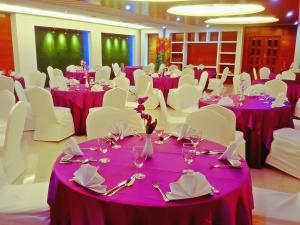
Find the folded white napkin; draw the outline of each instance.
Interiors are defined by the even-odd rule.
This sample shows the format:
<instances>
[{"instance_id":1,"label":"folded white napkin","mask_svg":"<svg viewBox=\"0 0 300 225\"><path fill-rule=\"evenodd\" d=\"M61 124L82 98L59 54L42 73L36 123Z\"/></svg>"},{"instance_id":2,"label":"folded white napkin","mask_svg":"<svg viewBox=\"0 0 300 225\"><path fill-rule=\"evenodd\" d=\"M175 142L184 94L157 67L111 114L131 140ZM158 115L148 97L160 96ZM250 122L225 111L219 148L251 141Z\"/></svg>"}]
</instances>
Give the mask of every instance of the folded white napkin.
<instances>
[{"instance_id":1,"label":"folded white napkin","mask_svg":"<svg viewBox=\"0 0 300 225\"><path fill-rule=\"evenodd\" d=\"M177 137L177 140L187 139L191 137L190 136L196 133L195 129L193 129L190 125L186 124L180 124L176 126L174 132L173 130L172 134Z\"/></svg>"},{"instance_id":2,"label":"folded white napkin","mask_svg":"<svg viewBox=\"0 0 300 225\"><path fill-rule=\"evenodd\" d=\"M238 145L238 143L237 142L233 142L229 144L226 150L218 159L221 160L227 161L233 166L237 166L237 167L241 166L240 158L236 151L237 151Z\"/></svg>"},{"instance_id":3,"label":"folded white napkin","mask_svg":"<svg viewBox=\"0 0 300 225\"><path fill-rule=\"evenodd\" d=\"M211 193L211 186L204 175L199 172L195 172L191 173L187 173L182 175L179 179L179 180L173 183L170 183L170 189L171 191L166 193L167 196L169 200L178 200L182 199L193 198L209 194Z\"/></svg>"},{"instance_id":4,"label":"folded white napkin","mask_svg":"<svg viewBox=\"0 0 300 225\"><path fill-rule=\"evenodd\" d=\"M83 164L78 170L74 172L74 181L79 184L93 191L101 194L105 192L107 187L105 186L107 185L101 185L103 184L105 180L98 172L98 167L93 166L89 164Z\"/></svg>"},{"instance_id":5,"label":"folded white napkin","mask_svg":"<svg viewBox=\"0 0 300 225\"><path fill-rule=\"evenodd\" d=\"M220 99L219 100L217 104L224 106L234 106L234 102L233 101L230 97L226 96L224 97L223 97Z\"/></svg>"},{"instance_id":6,"label":"folded white napkin","mask_svg":"<svg viewBox=\"0 0 300 225\"><path fill-rule=\"evenodd\" d=\"M276 107L280 107L284 106L285 101L287 101L287 100L286 96L282 93L278 94L276 98L272 103L271 107L273 108Z\"/></svg>"},{"instance_id":7,"label":"folded white napkin","mask_svg":"<svg viewBox=\"0 0 300 225\"><path fill-rule=\"evenodd\" d=\"M92 86L91 91L103 91L103 89L101 85L97 84L96 84Z\"/></svg>"},{"instance_id":8,"label":"folded white napkin","mask_svg":"<svg viewBox=\"0 0 300 225\"><path fill-rule=\"evenodd\" d=\"M267 87L263 84L257 84L255 85L249 86L246 90L244 94L247 96L259 96L263 94L266 94L267 92Z\"/></svg>"},{"instance_id":9,"label":"folded white napkin","mask_svg":"<svg viewBox=\"0 0 300 225\"><path fill-rule=\"evenodd\" d=\"M120 122L116 124L113 127L112 132L120 133L120 138L121 140L128 136L133 135L134 133L133 131L126 122Z\"/></svg>"},{"instance_id":10,"label":"folded white napkin","mask_svg":"<svg viewBox=\"0 0 300 225\"><path fill-rule=\"evenodd\" d=\"M69 139L66 144L67 144L68 148L65 149L64 152L66 154L63 158L62 156L62 160L69 160L74 156L82 156L83 154L83 153L80 148L75 138L72 137L70 138Z\"/></svg>"},{"instance_id":11,"label":"folded white napkin","mask_svg":"<svg viewBox=\"0 0 300 225\"><path fill-rule=\"evenodd\" d=\"M155 78L159 77L159 74L158 73L154 73L150 75L152 76L151 77Z\"/></svg>"},{"instance_id":12,"label":"folded white napkin","mask_svg":"<svg viewBox=\"0 0 300 225\"><path fill-rule=\"evenodd\" d=\"M70 84L79 84L79 81L75 79L71 79L69 80Z\"/></svg>"},{"instance_id":13,"label":"folded white napkin","mask_svg":"<svg viewBox=\"0 0 300 225\"><path fill-rule=\"evenodd\" d=\"M67 83L62 79L57 79L57 82L59 90L67 91L68 90Z\"/></svg>"}]
</instances>

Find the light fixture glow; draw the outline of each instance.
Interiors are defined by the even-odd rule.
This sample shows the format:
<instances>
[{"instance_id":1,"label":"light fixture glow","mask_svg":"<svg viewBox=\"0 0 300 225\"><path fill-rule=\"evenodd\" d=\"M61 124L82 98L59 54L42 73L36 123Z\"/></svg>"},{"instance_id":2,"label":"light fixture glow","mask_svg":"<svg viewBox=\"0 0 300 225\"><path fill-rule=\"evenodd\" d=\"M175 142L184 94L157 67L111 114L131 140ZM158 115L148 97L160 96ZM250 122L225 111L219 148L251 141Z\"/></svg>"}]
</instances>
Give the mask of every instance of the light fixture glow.
<instances>
[{"instance_id":1,"label":"light fixture glow","mask_svg":"<svg viewBox=\"0 0 300 225\"><path fill-rule=\"evenodd\" d=\"M208 24L206 24L206 28L210 28L210 25Z\"/></svg>"},{"instance_id":2,"label":"light fixture glow","mask_svg":"<svg viewBox=\"0 0 300 225\"><path fill-rule=\"evenodd\" d=\"M168 13L173 14L185 16L200 16L204 17L211 16L227 16L242 15L255 13L263 11L265 9L263 6L256 4L201 4L197 5L188 5L178 6L172 7L167 10Z\"/></svg>"},{"instance_id":3,"label":"light fixture glow","mask_svg":"<svg viewBox=\"0 0 300 225\"><path fill-rule=\"evenodd\" d=\"M294 14L294 12L292 11L288 11L286 15L287 18L292 17Z\"/></svg>"},{"instance_id":4,"label":"light fixture glow","mask_svg":"<svg viewBox=\"0 0 300 225\"><path fill-rule=\"evenodd\" d=\"M137 24L121 22L110 20L90 17L81 15L66 13L54 11L38 9L37 8L25 7L21 6L2 3L0 3L0 7L1 11L25 14L41 16L71 20L101 24L114 26L130 28L139 29L147 29L151 27L149 27Z\"/></svg>"},{"instance_id":5,"label":"light fixture glow","mask_svg":"<svg viewBox=\"0 0 300 225\"><path fill-rule=\"evenodd\" d=\"M254 24L267 23L271 23L276 22L280 19L273 17L268 17L258 16L256 17L225 17L210 19L206 20L205 23L214 24Z\"/></svg>"},{"instance_id":6,"label":"light fixture glow","mask_svg":"<svg viewBox=\"0 0 300 225\"><path fill-rule=\"evenodd\" d=\"M299 21L295 21L294 24L294 25L298 25L299 23Z\"/></svg>"},{"instance_id":7,"label":"light fixture glow","mask_svg":"<svg viewBox=\"0 0 300 225\"><path fill-rule=\"evenodd\" d=\"M179 18L178 16L176 19L177 22L180 22L181 20L180 16Z\"/></svg>"},{"instance_id":8,"label":"light fixture glow","mask_svg":"<svg viewBox=\"0 0 300 225\"><path fill-rule=\"evenodd\" d=\"M129 4L125 6L125 10L130 11L131 9L131 4L130 6Z\"/></svg>"},{"instance_id":9,"label":"light fixture glow","mask_svg":"<svg viewBox=\"0 0 300 225\"><path fill-rule=\"evenodd\" d=\"M142 2L174 2L187 1L191 1L189 0L130 0L128 1Z\"/></svg>"}]
</instances>

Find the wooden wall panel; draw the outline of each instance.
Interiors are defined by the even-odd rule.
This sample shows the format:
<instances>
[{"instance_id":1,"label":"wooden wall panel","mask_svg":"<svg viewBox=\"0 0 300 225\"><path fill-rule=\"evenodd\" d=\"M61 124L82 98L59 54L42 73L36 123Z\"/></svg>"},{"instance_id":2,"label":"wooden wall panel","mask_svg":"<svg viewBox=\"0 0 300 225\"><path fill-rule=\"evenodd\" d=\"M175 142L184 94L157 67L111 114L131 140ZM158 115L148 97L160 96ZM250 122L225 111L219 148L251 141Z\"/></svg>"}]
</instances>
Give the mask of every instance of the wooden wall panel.
<instances>
[{"instance_id":1,"label":"wooden wall panel","mask_svg":"<svg viewBox=\"0 0 300 225\"><path fill-rule=\"evenodd\" d=\"M14 70L13 48L12 40L11 27L10 16L11 15L7 14L0 13L0 62L0 70L4 70L6 71L10 70Z\"/></svg>"},{"instance_id":2,"label":"wooden wall panel","mask_svg":"<svg viewBox=\"0 0 300 225\"><path fill-rule=\"evenodd\" d=\"M157 43L158 34L148 34L148 63L152 63L156 64L157 58L157 45L156 41Z\"/></svg>"},{"instance_id":3,"label":"wooden wall panel","mask_svg":"<svg viewBox=\"0 0 300 225\"><path fill-rule=\"evenodd\" d=\"M280 37L279 50L275 71L271 72L279 73L283 69L289 68L290 64L294 61L294 55L296 39L297 30L296 26L250 26L245 28L244 43L243 59L243 63L242 70L247 71L248 70L247 65L247 57L249 53L248 50L248 42L251 37L272 37L276 36Z\"/></svg>"},{"instance_id":4,"label":"wooden wall panel","mask_svg":"<svg viewBox=\"0 0 300 225\"><path fill-rule=\"evenodd\" d=\"M203 64L207 66L214 66L216 65L217 51L217 44L215 43L189 43L188 46L187 53L188 51L187 60L187 64L191 64L196 65Z\"/></svg>"}]
</instances>

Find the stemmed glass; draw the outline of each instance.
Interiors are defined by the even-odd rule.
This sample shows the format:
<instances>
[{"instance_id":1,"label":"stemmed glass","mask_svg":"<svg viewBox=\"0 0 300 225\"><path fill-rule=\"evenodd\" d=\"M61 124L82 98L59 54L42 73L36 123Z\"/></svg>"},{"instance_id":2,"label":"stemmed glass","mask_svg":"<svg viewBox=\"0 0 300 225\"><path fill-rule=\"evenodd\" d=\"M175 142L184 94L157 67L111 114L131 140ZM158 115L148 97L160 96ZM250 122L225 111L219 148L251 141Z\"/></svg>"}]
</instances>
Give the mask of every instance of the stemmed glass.
<instances>
[{"instance_id":1,"label":"stemmed glass","mask_svg":"<svg viewBox=\"0 0 300 225\"><path fill-rule=\"evenodd\" d=\"M133 158L134 165L138 168L144 167L143 166L143 165L147 157L147 156L144 152L144 147L142 146L134 146L132 150ZM139 179L141 179L145 178L146 175L144 173L139 172L134 175Z\"/></svg>"},{"instance_id":2,"label":"stemmed glass","mask_svg":"<svg viewBox=\"0 0 300 225\"><path fill-rule=\"evenodd\" d=\"M193 144L189 143L183 143L182 149L182 153L184 161L189 165L190 165L194 162L196 157L196 153L195 146ZM186 173L195 172L192 169L185 169L182 171Z\"/></svg>"},{"instance_id":3,"label":"stemmed glass","mask_svg":"<svg viewBox=\"0 0 300 225\"><path fill-rule=\"evenodd\" d=\"M199 131L194 131L193 134L190 135L189 139L191 142L191 143L195 148L196 155L199 155L200 153L197 149L198 144L203 140L202 137L201 132Z\"/></svg>"},{"instance_id":4,"label":"stemmed glass","mask_svg":"<svg viewBox=\"0 0 300 225\"><path fill-rule=\"evenodd\" d=\"M155 141L156 144L160 144L158 145L165 143L163 142L163 138L164 130L162 129L156 129L155 132L157 135L158 136L158 140Z\"/></svg>"},{"instance_id":5,"label":"stemmed glass","mask_svg":"<svg viewBox=\"0 0 300 225\"><path fill-rule=\"evenodd\" d=\"M121 148L121 145L120 145L116 143L119 139L120 141L121 135L121 133L116 131L115 132L111 132L111 137L113 138L114 142L112 148L117 149Z\"/></svg>"},{"instance_id":6,"label":"stemmed glass","mask_svg":"<svg viewBox=\"0 0 300 225\"><path fill-rule=\"evenodd\" d=\"M106 138L98 138L97 141L97 150L98 148L100 152L104 154L106 154L108 151L108 143ZM99 162L104 163L106 163L110 162L110 159L106 157L102 158L101 159L100 157Z\"/></svg>"}]
</instances>

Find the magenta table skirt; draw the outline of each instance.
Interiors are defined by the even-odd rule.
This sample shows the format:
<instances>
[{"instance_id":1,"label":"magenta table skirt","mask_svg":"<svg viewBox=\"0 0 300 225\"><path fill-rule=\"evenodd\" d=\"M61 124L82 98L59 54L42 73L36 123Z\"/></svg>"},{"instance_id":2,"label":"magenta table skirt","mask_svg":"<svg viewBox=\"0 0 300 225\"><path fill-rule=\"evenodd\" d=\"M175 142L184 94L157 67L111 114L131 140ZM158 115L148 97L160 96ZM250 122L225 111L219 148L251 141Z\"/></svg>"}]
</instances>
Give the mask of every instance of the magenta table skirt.
<instances>
[{"instance_id":1,"label":"magenta table skirt","mask_svg":"<svg viewBox=\"0 0 300 225\"><path fill-rule=\"evenodd\" d=\"M227 107L235 113L236 117L236 122L237 130L242 131L244 135L244 139L246 140L246 158L249 166L253 168L261 168L264 166L266 157L270 151L271 143L273 139L273 131L282 128L288 127L293 128L293 119L291 105L287 102L284 107L271 108L271 101L265 102L261 100L257 97L246 97L244 104L240 107ZM205 101L199 100L199 106L200 107L218 102L218 98L214 98L213 100ZM235 102L237 102L237 96L232 96Z\"/></svg>"},{"instance_id":2,"label":"magenta table skirt","mask_svg":"<svg viewBox=\"0 0 300 225\"><path fill-rule=\"evenodd\" d=\"M173 89L178 87L179 77L172 77L166 76L163 76L159 77L153 78L153 87L158 89L161 90L164 96L165 100L167 100L168 94L170 89Z\"/></svg>"},{"instance_id":3,"label":"magenta table skirt","mask_svg":"<svg viewBox=\"0 0 300 225\"><path fill-rule=\"evenodd\" d=\"M73 118L75 130L75 134L78 135L86 134L86 119L88 115L90 108L103 106L102 105L103 98L105 91L92 92L90 89L85 89L83 84L81 85L79 90L72 89L67 91L63 91L58 89L51 89L51 93L53 98L54 106L66 107L70 108Z\"/></svg>"},{"instance_id":4,"label":"magenta table skirt","mask_svg":"<svg viewBox=\"0 0 300 225\"><path fill-rule=\"evenodd\" d=\"M195 79L199 80L201 76L202 72L207 71L208 73L208 79L215 78L216 78L216 69L203 69L205 70L196 69L195 71L194 69L195 75Z\"/></svg>"},{"instance_id":5,"label":"magenta table skirt","mask_svg":"<svg viewBox=\"0 0 300 225\"><path fill-rule=\"evenodd\" d=\"M25 84L25 80L24 77L19 77L11 76L11 78L15 81L19 81L23 88L26 88Z\"/></svg>"},{"instance_id":6,"label":"magenta table skirt","mask_svg":"<svg viewBox=\"0 0 300 225\"><path fill-rule=\"evenodd\" d=\"M287 93L287 97L292 107L292 111L294 115L295 109L295 107L300 97L300 82L296 80L297 81L289 80L283 80L287 85L288 86ZM252 82L254 83L252 84L263 84L270 80L256 80Z\"/></svg>"},{"instance_id":7,"label":"magenta table skirt","mask_svg":"<svg viewBox=\"0 0 300 225\"><path fill-rule=\"evenodd\" d=\"M181 200L164 203L158 191L153 189L152 182L157 182L164 192L170 191L169 183L177 180L181 175L181 170L187 167L183 160L181 153L182 141L178 142L175 138L171 138L163 145L154 145L154 154L152 159L145 162L142 168L138 169L133 165L131 152L132 146L143 145L145 141L137 137L129 137L120 142L122 148L118 150L109 149L108 154L103 154L97 151L84 150L84 158L91 157L97 159L108 156L112 161L106 165L98 162L91 162L90 164L99 167L98 172L106 179L105 184L110 188L137 172L143 172L147 177L143 180L136 180L133 186L122 190L111 197L102 196L86 189L70 181L75 171L79 168L81 164L58 164L59 157L54 166L50 181L48 197L48 204L50 205L51 225L171 225L251 225L253 204L252 189L250 173L247 164L243 160L241 169L225 168L221 169L211 168L211 164L223 164L214 156L200 155L190 168L205 174L208 180L221 194L208 195L191 199ZM200 145L198 149L205 149L224 150L224 147L204 140ZM97 146L97 140L81 143L81 147L93 147Z\"/></svg>"},{"instance_id":8,"label":"magenta table skirt","mask_svg":"<svg viewBox=\"0 0 300 225\"><path fill-rule=\"evenodd\" d=\"M81 84L84 84L85 82L85 74L86 72L81 71L75 72L71 72L67 71L66 73L65 71L65 77L69 79L73 78L74 79L78 80ZM95 77L95 72L88 72L88 77L96 78Z\"/></svg>"},{"instance_id":9,"label":"magenta table skirt","mask_svg":"<svg viewBox=\"0 0 300 225\"><path fill-rule=\"evenodd\" d=\"M134 79L133 72L138 69L142 69L144 67L140 66L126 66L125 65L124 70L123 72L127 75L126 76L130 81L130 85L134 85Z\"/></svg>"}]
</instances>

